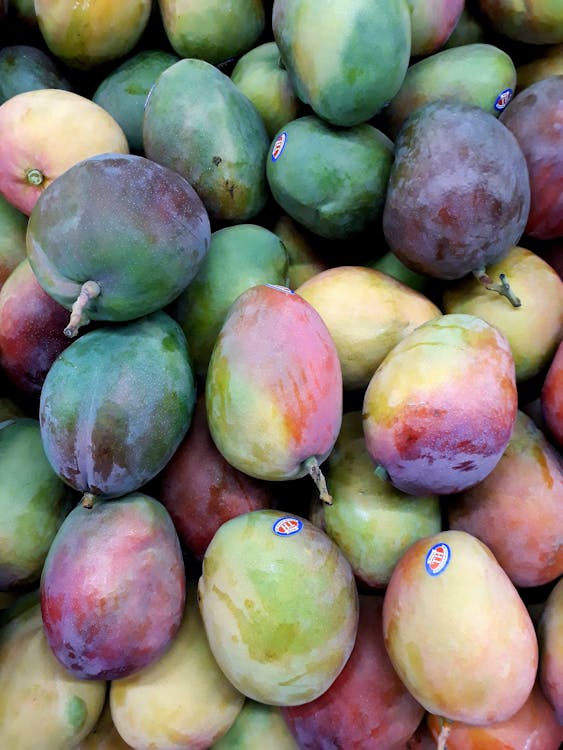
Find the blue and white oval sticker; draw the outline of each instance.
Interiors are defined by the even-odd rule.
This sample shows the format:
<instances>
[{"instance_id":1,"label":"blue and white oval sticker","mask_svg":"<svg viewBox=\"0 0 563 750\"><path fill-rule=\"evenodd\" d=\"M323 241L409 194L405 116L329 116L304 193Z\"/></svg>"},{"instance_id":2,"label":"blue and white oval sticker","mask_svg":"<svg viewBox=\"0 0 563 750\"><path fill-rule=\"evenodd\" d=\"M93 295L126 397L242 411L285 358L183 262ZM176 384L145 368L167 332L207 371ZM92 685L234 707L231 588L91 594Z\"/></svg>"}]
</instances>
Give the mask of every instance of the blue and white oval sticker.
<instances>
[{"instance_id":1,"label":"blue and white oval sticker","mask_svg":"<svg viewBox=\"0 0 563 750\"><path fill-rule=\"evenodd\" d=\"M287 133L283 130L277 137L273 145L271 156L271 160L274 162L278 160L282 153L285 147L287 139Z\"/></svg>"},{"instance_id":2,"label":"blue and white oval sticker","mask_svg":"<svg viewBox=\"0 0 563 750\"><path fill-rule=\"evenodd\" d=\"M433 577L440 575L448 567L451 557L451 551L449 546L446 543L440 542L431 547L427 553L425 561L426 572Z\"/></svg>"},{"instance_id":3,"label":"blue and white oval sticker","mask_svg":"<svg viewBox=\"0 0 563 750\"><path fill-rule=\"evenodd\" d=\"M504 110L511 100L513 95L513 89L507 88L500 93L497 98L494 105L495 110L501 112Z\"/></svg>"},{"instance_id":4,"label":"blue and white oval sticker","mask_svg":"<svg viewBox=\"0 0 563 750\"><path fill-rule=\"evenodd\" d=\"M274 533L280 536L291 536L301 531L303 524L300 519L288 516L279 519L274 523L273 528Z\"/></svg>"}]
</instances>

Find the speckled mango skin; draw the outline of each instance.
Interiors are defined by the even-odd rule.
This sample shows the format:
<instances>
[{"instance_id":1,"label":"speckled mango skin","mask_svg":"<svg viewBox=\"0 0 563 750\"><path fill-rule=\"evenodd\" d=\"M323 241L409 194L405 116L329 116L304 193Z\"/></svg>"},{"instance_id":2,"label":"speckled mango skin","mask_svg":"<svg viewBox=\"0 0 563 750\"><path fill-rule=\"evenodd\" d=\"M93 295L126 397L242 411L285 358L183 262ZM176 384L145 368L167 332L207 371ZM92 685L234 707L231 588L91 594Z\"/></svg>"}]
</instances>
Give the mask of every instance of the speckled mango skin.
<instances>
[{"instance_id":1,"label":"speckled mango skin","mask_svg":"<svg viewBox=\"0 0 563 750\"><path fill-rule=\"evenodd\" d=\"M538 629L538 635L540 647L539 679L544 694L555 711L559 722L563 725L563 578L554 587L548 597L541 616Z\"/></svg>"},{"instance_id":2,"label":"speckled mango skin","mask_svg":"<svg viewBox=\"0 0 563 750\"><path fill-rule=\"evenodd\" d=\"M509 441L517 410L517 395L513 357L505 337L482 319L470 315L447 314L421 325L396 345L375 372L365 392L363 406L364 432L367 449L375 462L382 465L397 489L413 494L448 494L461 491L484 479L498 463Z\"/></svg>"},{"instance_id":3,"label":"speckled mango skin","mask_svg":"<svg viewBox=\"0 0 563 750\"><path fill-rule=\"evenodd\" d=\"M40 607L38 602L26 609L0 630L0 747L12 750L24 750L40 746L42 750L74 750L79 742L91 731L101 714L106 694L106 682L102 680L85 681L69 673L54 657L46 639L43 629Z\"/></svg>"},{"instance_id":4,"label":"speckled mango skin","mask_svg":"<svg viewBox=\"0 0 563 750\"><path fill-rule=\"evenodd\" d=\"M523 587L541 586L555 580L563 574L563 461L531 419L519 410L509 443L498 464L488 476L475 486L448 501L446 508L450 528L463 530L476 536L488 546L516 586Z\"/></svg>"},{"instance_id":5,"label":"speckled mango skin","mask_svg":"<svg viewBox=\"0 0 563 750\"><path fill-rule=\"evenodd\" d=\"M484 14L486 21L495 31L512 39L529 44L536 44L540 45L557 44L563 42L563 7L559 0L533 0L526 2L519 0L478 0L479 11Z\"/></svg>"},{"instance_id":6,"label":"speckled mango skin","mask_svg":"<svg viewBox=\"0 0 563 750\"><path fill-rule=\"evenodd\" d=\"M98 500L91 509L79 505L65 518L50 549L43 569L40 586L42 618L48 643L56 657L71 674L79 678L112 680L125 677L143 668L163 655L180 627L185 602L186 584L181 548L172 520L163 506L153 498L141 493L132 493L117 502Z\"/></svg>"},{"instance_id":7,"label":"speckled mango skin","mask_svg":"<svg viewBox=\"0 0 563 750\"><path fill-rule=\"evenodd\" d=\"M220 667L234 686L249 698L272 705L298 705L314 699L328 689L345 665L353 648L358 624L358 597L352 569L336 545L319 528L301 518L302 529L290 536L280 536L273 532L274 523L288 514L272 510L258 510L233 518L221 526L207 549L198 586L199 603L210 647Z\"/></svg>"},{"instance_id":8,"label":"speckled mango skin","mask_svg":"<svg viewBox=\"0 0 563 750\"><path fill-rule=\"evenodd\" d=\"M219 668L210 650L198 606L195 585L190 583L187 590L186 602L181 625L168 650L158 661L128 677L112 681L110 688L111 713L117 730L127 743L138 750L161 748L168 750L205 750L228 730L239 715L245 699L226 678Z\"/></svg>"},{"instance_id":9,"label":"speckled mango skin","mask_svg":"<svg viewBox=\"0 0 563 750\"><path fill-rule=\"evenodd\" d=\"M248 221L265 207L268 197L265 170L265 161L269 140L265 125L256 107L224 73L206 61L184 58L171 66L159 76L147 99L143 124L143 143L145 155L151 160L169 167L185 177L196 190L213 220Z\"/></svg>"},{"instance_id":10,"label":"speckled mango skin","mask_svg":"<svg viewBox=\"0 0 563 750\"><path fill-rule=\"evenodd\" d=\"M365 122L375 115L398 91L408 67L411 48L411 25L407 0L350 0L344 4L333 0L276 0L273 4L272 24L273 34L296 93L318 116L335 125L352 126Z\"/></svg>"},{"instance_id":11,"label":"speckled mango skin","mask_svg":"<svg viewBox=\"0 0 563 750\"><path fill-rule=\"evenodd\" d=\"M485 725L507 719L523 706L533 688L538 666L538 645L533 623L527 609L514 586L489 549L477 539L464 531L448 530L415 542L405 553L395 568L385 594L383 609L383 629L386 648L394 668L409 691L429 712L450 720ZM438 575L432 576L427 572L425 561L429 551L436 543L446 543L450 549L449 563Z\"/></svg>"},{"instance_id":12,"label":"speckled mango skin","mask_svg":"<svg viewBox=\"0 0 563 750\"><path fill-rule=\"evenodd\" d=\"M151 0L128 0L116 3L111 0L95 0L95 2L78 2L70 3L65 0L35 0L35 14L40 31L50 50L56 57L71 67L88 70L98 65L124 56L136 45L148 22L152 6Z\"/></svg>"},{"instance_id":13,"label":"speckled mango skin","mask_svg":"<svg viewBox=\"0 0 563 750\"><path fill-rule=\"evenodd\" d=\"M410 114L419 107L432 101L456 101L464 104L478 106L496 117L500 116L500 111L495 108L498 96L508 88L514 93L517 78L515 66L510 56L500 48L490 44L474 43L439 51L410 65L400 90L384 111L385 122L390 131L391 137L395 138L402 125Z\"/></svg>"},{"instance_id":14,"label":"speckled mango skin","mask_svg":"<svg viewBox=\"0 0 563 750\"><path fill-rule=\"evenodd\" d=\"M185 338L179 325L164 312L159 311L134 321L116 326L103 326L80 336L55 361L48 373L42 388L39 407L39 418L44 451L52 467L65 482L79 491L110 497L124 495L139 488L165 467L189 428L195 402L195 384Z\"/></svg>"},{"instance_id":15,"label":"speckled mango skin","mask_svg":"<svg viewBox=\"0 0 563 750\"><path fill-rule=\"evenodd\" d=\"M285 287L258 285L246 290L233 304L219 334L210 359L206 383L206 404L210 433L218 449L235 468L257 478L277 481L302 477L309 471L303 463L312 456L321 464L330 452L338 435L342 416L342 373L335 345L322 319L309 303Z\"/></svg>"},{"instance_id":16,"label":"speckled mango skin","mask_svg":"<svg viewBox=\"0 0 563 750\"><path fill-rule=\"evenodd\" d=\"M201 200L190 184L176 172L139 155L107 153L84 160L69 169L41 195L30 216L27 233L27 256L41 286L62 305L70 309L78 296L82 284L89 280L95 281L101 288L99 296L90 300L87 306L88 317L95 320L125 321L153 312L172 302L194 277L208 249L211 234L209 218Z\"/></svg>"}]
</instances>

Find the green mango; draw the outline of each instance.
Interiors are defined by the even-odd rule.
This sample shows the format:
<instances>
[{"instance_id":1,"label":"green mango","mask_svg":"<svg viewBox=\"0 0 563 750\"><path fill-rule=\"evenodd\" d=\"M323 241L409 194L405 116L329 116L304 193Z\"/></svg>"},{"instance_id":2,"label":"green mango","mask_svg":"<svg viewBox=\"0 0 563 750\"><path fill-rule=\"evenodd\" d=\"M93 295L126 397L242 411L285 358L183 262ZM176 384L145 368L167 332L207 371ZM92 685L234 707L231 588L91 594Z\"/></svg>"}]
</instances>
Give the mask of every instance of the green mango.
<instances>
[{"instance_id":1,"label":"green mango","mask_svg":"<svg viewBox=\"0 0 563 750\"><path fill-rule=\"evenodd\" d=\"M463 45L437 52L410 66L400 89L381 114L387 130L393 139L405 121L415 110L431 102L447 101L480 107L497 118L511 100L516 86L516 69L511 57L503 50L493 45L477 43Z\"/></svg>"},{"instance_id":2,"label":"green mango","mask_svg":"<svg viewBox=\"0 0 563 750\"><path fill-rule=\"evenodd\" d=\"M370 124L364 123L348 128L337 128L313 114L293 120L282 129L273 141L266 167L267 179L274 198L281 208L290 216L313 233L329 239L343 239L360 233L377 222L381 216L393 158L393 144L383 133Z\"/></svg>"},{"instance_id":3,"label":"green mango","mask_svg":"<svg viewBox=\"0 0 563 750\"><path fill-rule=\"evenodd\" d=\"M0 532L0 590L20 589L39 581L43 565L52 542L65 517L72 507L72 494L50 466L43 448L39 424L35 418L19 417L0 424Z\"/></svg>"},{"instance_id":4,"label":"green mango","mask_svg":"<svg viewBox=\"0 0 563 750\"><path fill-rule=\"evenodd\" d=\"M139 153L143 151L142 129L145 103L149 92L160 73L179 60L177 55L158 49L144 49L125 61L107 75L101 82L92 96L92 100L109 112L122 128L126 136L131 152Z\"/></svg>"},{"instance_id":5,"label":"green mango","mask_svg":"<svg viewBox=\"0 0 563 750\"><path fill-rule=\"evenodd\" d=\"M13 96L26 91L49 88L58 88L71 91L72 86L53 59L40 48L29 45L12 45L0 49L0 104Z\"/></svg>"},{"instance_id":6,"label":"green mango","mask_svg":"<svg viewBox=\"0 0 563 750\"><path fill-rule=\"evenodd\" d=\"M175 302L172 309L172 315L180 323L188 341L196 373L202 376L206 373L213 346L232 303L245 290L257 284L267 283L284 285L287 279L288 257L283 243L274 233L261 226L253 224L240 224L218 230L212 234L209 250L195 278Z\"/></svg>"},{"instance_id":7,"label":"green mango","mask_svg":"<svg viewBox=\"0 0 563 750\"><path fill-rule=\"evenodd\" d=\"M4 196L0 195L0 288L14 269L26 258L26 233L28 221L28 217L9 202Z\"/></svg>"},{"instance_id":8,"label":"green mango","mask_svg":"<svg viewBox=\"0 0 563 750\"><path fill-rule=\"evenodd\" d=\"M43 627L40 605L36 603L22 612L0 630L0 747L12 750L26 750L39 747L43 750L72 750L94 727L102 711L106 694L106 682L98 680L85 680L74 677L57 661L48 644Z\"/></svg>"},{"instance_id":9,"label":"green mango","mask_svg":"<svg viewBox=\"0 0 563 750\"><path fill-rule=\"evenodd\" d=\"M299 116L304 108L296 95L288 75L287 71L281 62L280 53L276 43L272 41L258 46L250 50L238 60L230 76L232 81L253 103L261 115L270 139L287 123Z\"/></svg>"},{"instance_id":10,"label":"green mango","mask_svg":"<svg viewBox=\"0 0 563 750\"><path fill-rule=\"evenodd\" d=\"M336 125L353 126L371 119L399 90L408 66L411 50L411 24L409 10L406 0L275 0L272 13L272 25L273 35L297 95L320 117Z\"/></svg>"},{"instance_id":11,"label":"green mango","mask_svg":"<svg viewBox=\"0 0 563 750\"><path fill-rule=\"evenodd\" d=\"M211 746L210 750L248 750L252 748L268 748L268 750L300 750L289 730L279 707L264 704L247 698L242 708L234 723L226 734Z\"/></svg>"},{"instance_id":12,"label":"green mango","mask_svg":"<svg viewBox=\"0 0 563 750\"><path fill-rule=\"evenodd\" d=\"M126 324L99 327L79 337L55 360L48 373L42 388L39 409L42 441L48 460L62 479L80 492L109 497L121 496L136 490L156 475L170 459L189 428L195 402L195 384L185 338L179 325L163 311L157 312Z\"/></svg>"},{"instance_id":13,"label":"green mango","mask_svg":"<svg viewBox=\"0 0 563 750\"><path fill-rule=\"evenodd\" d=\"M265 170L265 162L269 141L264 123L256 107L225 74L208 62L195 59L183 59L171 66L159 76L147 99L143 127L144 154L150 159L178 172L194 187L212 218L222 220L247 221L264 208L268 198Z\"/></svg>"}]
</instances>

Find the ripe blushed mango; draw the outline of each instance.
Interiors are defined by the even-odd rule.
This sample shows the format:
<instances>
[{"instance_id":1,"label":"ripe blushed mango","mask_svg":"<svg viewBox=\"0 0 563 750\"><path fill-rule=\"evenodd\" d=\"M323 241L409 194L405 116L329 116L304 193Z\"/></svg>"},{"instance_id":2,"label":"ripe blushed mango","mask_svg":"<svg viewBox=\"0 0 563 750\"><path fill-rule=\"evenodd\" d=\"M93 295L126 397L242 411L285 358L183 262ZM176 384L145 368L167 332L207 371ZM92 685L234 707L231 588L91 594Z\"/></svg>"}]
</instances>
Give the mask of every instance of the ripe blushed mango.
<instances>
[{"instance_id":1,"label":"ripe blushed mango","mask_svg":"<svg viewBox=\"0 0 563 750\"><path fill-rule=\"evenodd\" d=\"M489 549L477 539L466 532L449 530L417 541L407 550L395 568L384 597L383 622L385 644L392 663L399 676L414 697L430 712L449 720L484 725L506 720L523 706L533 688L538 666L538 645L532 620L516 589Z\"/></svg>"}]
</instances>

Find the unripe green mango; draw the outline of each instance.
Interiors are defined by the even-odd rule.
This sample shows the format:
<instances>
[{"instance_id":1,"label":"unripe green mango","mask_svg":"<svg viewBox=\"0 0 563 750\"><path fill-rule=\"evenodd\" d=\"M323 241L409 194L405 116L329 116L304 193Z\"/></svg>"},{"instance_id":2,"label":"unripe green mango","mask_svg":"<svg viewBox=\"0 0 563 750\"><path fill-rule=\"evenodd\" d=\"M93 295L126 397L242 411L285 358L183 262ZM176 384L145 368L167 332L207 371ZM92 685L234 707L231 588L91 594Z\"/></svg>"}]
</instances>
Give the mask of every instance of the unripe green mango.
<instances>
[{"instance_id":1,"label":"unripe green mango","mask_svg":"<svg viewBox=\"0 0 563 750\"><path fill-rule=\"evenodd\" d=\"M320 117L334 124L347 126L356 125L369 120L397 93L407 70L411 49L411 21L406 0L274 0L272 16L273 35L298 96Z\"/></svg>"},{"instance_id":2,"label":"unripe green mango","mask_svg":"<svg viewBox=\"0 0 563 750\"><path fill-rule=\"evenodd\" d=\"M499 116L512 98L516 84L516 69L511 57L503 50L492 44L468 44L437 52L410 66L401 87L382 114L390 135L394 137L410 114L423 105L436 101L452 101L480 107L492 115Z\"/></svg>"},{"instance_id":3,"label":"unripe green mango","mask_svg":"<svg viewBox=\"0 0 563 750\"><path fill-rule=\"evenodd\" d=\"M12 750L26 750L39 747L43 750L72 750L91 731L102 711L106 692L106 682L99 680L85 680L74 677L57 661L48 644L43 628L40 605L36 603L22 612L0 630L0 747Z\"/></svg>"},{"instance_id":4,"label":"unripe green mango","mask_svg":"<svg viewBox=\"0 0 563 750\"><path fill-rule=\"evenodd\" d=\"M0 104L15 95L30 90L56 88L72 90L72 86L63 74L59 66L51 57L38 47L23 44L21 45L7 46L0 50Z\"/></svg>"},{"instance_id":5,"label":"unripe green mango","mask_svg":"<svg viewBox=\"0 0 563 750\"><path fill-rule=\"evenodd\" d=\"M28 220L27 216L10 203L4 196L0 195L0 287L19 263L26 258L26 232Z\"/></svg>"},{"instance_id":6,"label":"unripe green mango","mask_svg":"<svg viewBox=\"0 0 563 750\"><path fill-rule=\"evenodd\" d=\"M268 748L268 750L299 750L299 747L290 732L279 707L264 704L247 698L242 709L234 723L227 733L212 746L211 750L248 750L252 748Z\"/></svg>"},{"instance_id":7,"label":"unripe green mango","mask_svg":"<svg viewBox=\"0 0 563 750\"><path fill-rule=\"evenodd\" d=\"M21 417L3 423L0 427L0 546L0 590L17 589L39 581L42 568L51 544L62 522L72 506L71 493L49 464L42 445L39 423L36 419Z\"/></svg>"}]
</instances>

